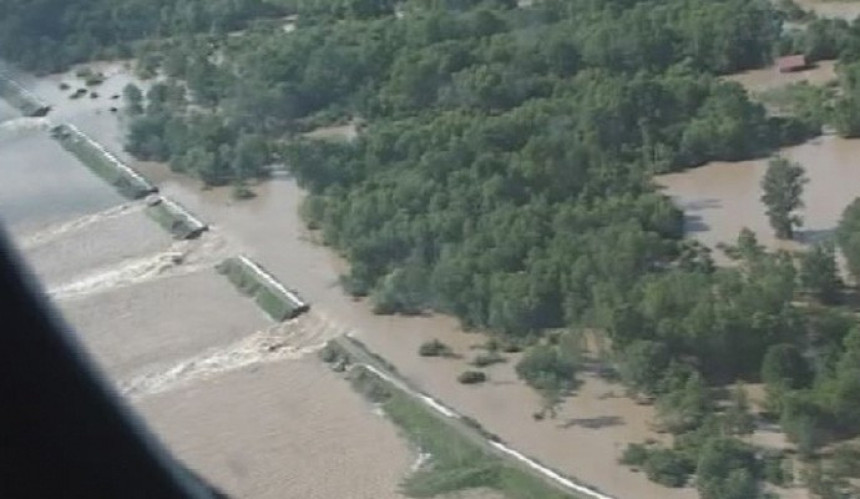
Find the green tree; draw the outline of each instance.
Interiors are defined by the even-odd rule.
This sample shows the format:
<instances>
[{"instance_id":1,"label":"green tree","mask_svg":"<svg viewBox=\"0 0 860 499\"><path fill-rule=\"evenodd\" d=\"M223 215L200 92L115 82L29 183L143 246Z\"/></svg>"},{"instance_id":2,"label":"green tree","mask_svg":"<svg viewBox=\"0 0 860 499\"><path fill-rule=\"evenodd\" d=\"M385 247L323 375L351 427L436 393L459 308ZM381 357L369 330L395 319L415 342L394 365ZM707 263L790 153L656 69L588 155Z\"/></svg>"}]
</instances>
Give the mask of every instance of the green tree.
<instances>
[{"instance_id":1,"label":"green tree","mask_svg":"<svg viewBox=\"0 0 860 499\"><path fill-rule=\"evenodd\" d=\"M662 426L667 430L673 433L683 433L699 426L712 409L712 402L708 389L699 373L693 373L686 381L683 387L661 396L657 403L658 414Z\"/></svg>"},{"instance_id":2,"label":"green tree","mask_svg":"<svg viewBox=\"0 0 860 499\"><path fill-rule=\"evenodd\" d=\"M671 359L669 351L665 344L648 340L636 340L626 347L620 355L621 361L619 370L623 381L634 390L649 395L655 395L660 389L664 374Z\"/></svg>"},{"instance_id":3,"label":"green tree","mask_svg":"<svg viewBox=\"0 0 860 499\"><path fill-rule=\"evenodd\" d=\"M856 198L843 212L837 230L837 241L844 256L847 264L848 270L857 282L860 282L860 198Z\"/></svg>"},{"instance_id":4,"label":"green tree","mask_svg":"<svg viewBox=\"0 0 860 499\"><path fill-rule=\"evenodd\" d=\"M801 225L802 221L795 211L803 207L802 197L803 187L808 180L802 167L783 158L775 158L770 161L765 175L761 183L763 194L761 198L767 209L766 214L779 239L792 239L795 227Z\"/></svg>"},{"instance_id":5,"label":"green tree","mask_svg":"<svg viewBox=\"0 0 860 499\"><path fill-rule=\"evenodd\" d=\"M140 115L143 111L143 94L139 87L131 83L124 87L123 92L123 96L127 111L130 115Z\"/></svg>"},{"instance_id":6,"label":"green tree","mask_svg":"<svg viewBox=\"0 0 860 499\"><path fill-rule=\"evenodd\" d=\"M812 382L812 372L807 361L796 346L789 344L777 344L769 347L762 361L761 377L766 389L768 411L773 414L781 414L783 405L783 400L789 391L806 387Z\"/></svg>"},{"instance_id":7,"label":"green tree","mask_svg":"<svg viewBox=\"0 0 860 499\"><path fill-rule=\"evenodd\" d=\"M575 385L577 372L580 368L577 362L576 354L565 350L557 345L543 344L530 347L516 366L516 373L532 386L539 390L564 391L571 389Z\"/></svg>"},{"instance_id":8,"label":"green tree","mask_svg":"<svg viewBox=\"0 0 860 499\"><path fill-rule=\"evenodd\" d=\"M839 277L834 248L831 243L818 243L811 248L802 256L799 276L801 284L804 288L823 303L828 304L835 304L839 299L842 283Z\"/></svg>"},{"instance_id":9,"label":"green tree","mask_svg":"<svg viewBox=\"0 0 860 499\"><path fill-rule=\"evenodd\" d=\"M729 434L745 435L750 434L755 430L755 420L750 410L750 406L746 391L742 384L738 382L732 390L730 403L723 416L723 421L726 429Z\"/></svg>"},{"instance_id":10,"label":"green tree","mask_svg":"<svg viewBox=\"0 0 860 499\"><path fill-rule=\"evenodd\" d=\"M650 480L669 487L681 487L685 485L688 479L690 474L694 469L694 465L684 456L679 452L669 449L657 449L649 452L644 463L644 468L647 475Z\"/></svg>"},{"instance_id":11,"label":"green tree","mask_svg":"<svg viewBox=\"0 0 860 499\"><path fill-rule=\"evenodd\" d=\"M717 437L706 442L700 453L696 473L696 481L699 492L703 499L754 499L761 496L757 482L757 474L758 464L752 451L748 446L734 439Z\"/></svg>"}]
</instances>

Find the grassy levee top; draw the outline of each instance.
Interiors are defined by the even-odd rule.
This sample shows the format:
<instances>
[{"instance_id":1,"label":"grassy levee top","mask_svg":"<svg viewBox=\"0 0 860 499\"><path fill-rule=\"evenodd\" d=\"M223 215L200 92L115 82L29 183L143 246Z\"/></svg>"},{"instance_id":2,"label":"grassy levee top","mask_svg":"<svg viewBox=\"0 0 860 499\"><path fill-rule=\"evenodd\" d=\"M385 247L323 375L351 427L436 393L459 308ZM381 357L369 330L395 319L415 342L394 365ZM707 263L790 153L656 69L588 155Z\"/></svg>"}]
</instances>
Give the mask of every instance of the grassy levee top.
<instances>
[{"instance_id":1,"label":"grassy levee top","mask_svg":"<svg viewBox=\"0 0 860 499\"><path fill-rule=\"evenodd\" d=\"M0 97L17 109L25 116L44 116L49 112L50 107L30 92L25 89L16 82L0 71Z\"/></svg>"},{"instance_id":2,"label":"grassy levee top","mask_svg":"<svg viewBox=\"0 0 860 499\"><path fill-rule=\"evenodd\" d=\"M119 160L113 155L74 126L70 124L63 124L52 128L51 134L62 146L96 174L112 185L125 197L129 199L139 199L157 191L156 187L139 174Z\"/></svg>"},{"instance_id":3,"label":"grassy levee top","mask_svg":"<svg viewBox=\"0 0 860 499\"><path fill-rule=\"evenodd\" d=\"M253 298L257 305L275 321L284 321L295 317L309 310L309 305L294 292L286 288L258 265L244 256L231 257L216 266L217 271L226 276L241 293Z\"/></svg>"},{"instance_id":4,"label":"grassy levee top","mask_svg":"<svg viewBox=\"0 0 860 499\"><path fill-rule=\"evenodd\" d=\"M499 437L487 431L477 421L456 414L413 387L398 375L396 369L357 340L347 335L333 340L319 353L322 361L329 363L335 371L348 371L347 375L354 389L379 407L385 414L421 452L424 461L403 481L402 490L410 497L430 497L474 488L489 488L499 491L506 497L517 499L543 498L552 499L586 499L608 497L596 489L580 484L510 450Z\"/></svg>"},{"instance_id":5,"label":"grassy levee top","mask_svg":"<svg viewBox=\"0 0 860 499\"><path fill-rule=\"evenodd\" d=\"M208 226L189 212L183 207L174 201L170 199L160 196L150 202L146 210L147 215L153 220L169 232L177 239L194 239L208 229Z\"/></svg>"}]
</instances>

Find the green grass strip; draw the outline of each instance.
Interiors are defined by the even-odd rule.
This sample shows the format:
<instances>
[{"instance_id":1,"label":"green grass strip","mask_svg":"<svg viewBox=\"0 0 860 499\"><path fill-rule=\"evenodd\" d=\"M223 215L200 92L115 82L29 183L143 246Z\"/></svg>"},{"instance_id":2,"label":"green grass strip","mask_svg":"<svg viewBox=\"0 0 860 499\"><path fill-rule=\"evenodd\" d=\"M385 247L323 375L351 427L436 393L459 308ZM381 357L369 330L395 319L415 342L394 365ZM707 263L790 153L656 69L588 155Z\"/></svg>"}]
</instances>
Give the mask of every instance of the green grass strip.
<instances>
[{"instance_id":1,"label":"green grass strip","mask_svg":"<svg viewBox=\"0 0 860 499\"><path fill-rule=\"evenodd\" d=\"M253 298L256 304L273 319L277 321L283 321L296 316L306 310L278 290L274 288L257 272L252 268L244 263L240 258L229 258L215 267L219 273L225 275L232 284L243 294Z\"/></svg>"},{"instance_id":2,"label":"green grass strip","mask_svg":"<svg viewBox=\"0 0 860 499\"><path fill-rule=\"evenodd\" d=\"M202 230L201 226L174 209L166 202L162 200L155 205L151 205L146 208L146 212L149 217L173 235L177 239L188 239L198 236Z\"/></svg>"},{"instance_id":3,"label":"green grass strip","mask_svg":"<svg viewBox=\"0 0 860 499\"><path fill-rule=\"evenodd\" d=\"M125 197L129 199L139 199L155 191L153 186L135 178L121 168L107 155L95 147L84 137L64 125L60 125L53 130L52 135L61 145L81 162L97 175L113 186Z\"/></svg>"},{"instance_id":4,"label":"green grass strip","mask_svg":"<svg viewBox=\"0 0 860 499\"><path fill-rule=\"evenodd\" d=\"M0 97L6 101L12 106L19 110L23 115L28 116L43 115L47 108L45 104L37 100L26 92L16 83L0 73Z\"/></svg>"},{"instance_id":5,"label":"green grass strip","mask_svg":"<svg viewBox=\"0 0 860 499\"><path fill-rule=\"evenodd\" d=\"M408 477L403 484L403 492L412 497L420 498L431 497L466 489L482 487L494 489L511 499L572 499L581 497L561 490L548 484L543 480L493 454L445 422L427 406L414 398L389 386L391 395L381 406L387 415L421 451L431 455L431 459L425 466Z\"/></svg>"}]
</instances>

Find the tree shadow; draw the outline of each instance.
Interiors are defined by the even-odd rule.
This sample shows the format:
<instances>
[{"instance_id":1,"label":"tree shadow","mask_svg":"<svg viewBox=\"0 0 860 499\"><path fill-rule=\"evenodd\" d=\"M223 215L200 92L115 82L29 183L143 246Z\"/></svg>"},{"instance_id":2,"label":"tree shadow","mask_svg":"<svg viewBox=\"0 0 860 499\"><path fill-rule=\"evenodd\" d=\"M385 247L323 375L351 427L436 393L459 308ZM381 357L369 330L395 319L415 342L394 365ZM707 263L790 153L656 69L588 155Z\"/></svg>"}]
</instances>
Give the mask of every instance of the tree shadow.
<instances>
[{"instance_id":1,"label":"tree shadow","mask_svg":"<svg viewBox=\"0 0 860 499\"><path fill-rule=\"evenodd\" d=\"M704 210L721 208L723 206L722 201L716 198L709 198L705 199L684 202L677 205L684 211L704 211Z\"/></svg>"},{"instance_id":2,"label":"tree shadow","mask_svg":"<svg viewBox=\"0 0 860 499\"><path fill-rule=\"evenodd\" d=\"M710 228L710 226L704 222L702 217L699 215L685 215L684 220L684 229L686 233L707 232Z\"/></svg>"},{"instance_id":3,"label":"tree shadow","mask_svg":"<svg viewBox=\"0 0 860 499\"><path fill-rule=\"evenodd\" d=\"M827 229L807 229L809 230L799 229L794 232L794 239L798 242L805 245L809 245L825 241L832 238L835 232L835 228L831 228Z\"/></svg>"},{"instance_id":4,"label":"tree shadow","mask_svg":"<svg viewBox=\"0 0 860 499\"><path fill-rule=\"evenodd\" d=\"M624 418L617 416L597 416L599 417L587 418L571 418L559 425L559 428L567 429L573 427L581 427L594 430L613 426L618 426L624 424Z\"/></svg>"}]
</instances>

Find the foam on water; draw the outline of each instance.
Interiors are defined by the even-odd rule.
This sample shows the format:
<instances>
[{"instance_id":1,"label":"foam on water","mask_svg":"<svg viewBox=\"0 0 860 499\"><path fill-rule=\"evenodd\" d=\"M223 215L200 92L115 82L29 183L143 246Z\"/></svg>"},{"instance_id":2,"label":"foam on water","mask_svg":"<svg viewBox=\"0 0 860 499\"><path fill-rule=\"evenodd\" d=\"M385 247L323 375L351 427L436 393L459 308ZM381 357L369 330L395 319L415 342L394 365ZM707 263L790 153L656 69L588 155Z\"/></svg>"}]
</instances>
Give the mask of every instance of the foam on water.
<instances>
[{"instance_id":1,"label":"foam on water","mask_svg":"<svg viewBox=\"0 0 860 499\"><path fill-rule=\"evenodd\" d=\"M73 220L47 227L34 233L21 238L19 245L22 250L27 250L40 245L48 243L68 234L101 222L121 217L129 214L138 212L143 210L145 205L141 201L136 201L117 205L93 214L83 216Z\"/></svg>"},{"instance_id":2,"label":"foam on water","mask_svg":"<svg viewBox=\"0 0 860 499\"><path fill-rule=\"evenodd\" d=\"M0 122L0 137L21 132L36 130L47 130L51 127L51 123L47 118L41 117L20 117Z\"/></svg>"},{"instance_id":3,"label":"foam on water","mask_svg":"<svg viewBox=\"0 0 860 499\"><path fill-rule=\"evenodd\" d=\"M196 272L212 267L222 259L227 242L217 234L210 233L197 240L175 242L165 250L152 255L126 260L114 265L101 268L67 283L54 286L48 290L48 294L56 300L67 300L109 291L161 278L178 276Z\"/></svg>"},{"instance_id":4,"label":"foam on water","mask_svg":"<svg viewBox=\"0 0 860 499\"><path fill-rule=\"evenodd\" d=\"M161 393L227 372L258 364L274 362L289 359L296 359L320 349L331 339L344 332L322 316L311 314L283 323L277 324L265 330L256 332L229 346L212 350L181 361L164 370L147 373L119 384L122 394L133 399L138 399L151 395Z\"/></svg>"}]
</instances>

